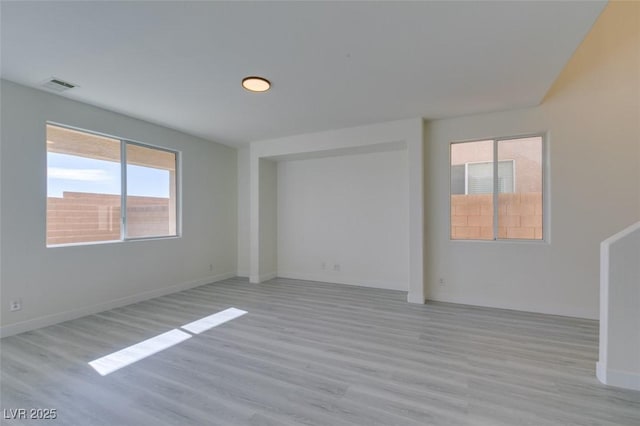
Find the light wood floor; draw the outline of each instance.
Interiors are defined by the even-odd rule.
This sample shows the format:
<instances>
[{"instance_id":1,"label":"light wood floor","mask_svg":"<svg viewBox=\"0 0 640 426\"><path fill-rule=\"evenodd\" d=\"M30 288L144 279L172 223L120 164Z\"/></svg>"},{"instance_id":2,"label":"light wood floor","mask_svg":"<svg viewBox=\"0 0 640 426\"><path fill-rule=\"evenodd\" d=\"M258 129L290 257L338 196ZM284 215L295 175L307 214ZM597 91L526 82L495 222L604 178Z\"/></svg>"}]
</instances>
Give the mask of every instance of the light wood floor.
<instances>
[{"instance_id":1,"label":"light wood floor","mask_svg":"<svg viewBox=\"0 0 640 426\"><path fill-rule=\"evenodd\" d=\"M1 343L1 408L57 408L58 420L31 424L109 425L355 425L640 425L640 393L601 386L593 374L597 358L598 324L594 321L438 303L408 305L403 292L280 279L254 286L242 279L232 279L3 339ZM87 362L231 306L250 313L102 378Z\"/></svg>"}]
</instances>

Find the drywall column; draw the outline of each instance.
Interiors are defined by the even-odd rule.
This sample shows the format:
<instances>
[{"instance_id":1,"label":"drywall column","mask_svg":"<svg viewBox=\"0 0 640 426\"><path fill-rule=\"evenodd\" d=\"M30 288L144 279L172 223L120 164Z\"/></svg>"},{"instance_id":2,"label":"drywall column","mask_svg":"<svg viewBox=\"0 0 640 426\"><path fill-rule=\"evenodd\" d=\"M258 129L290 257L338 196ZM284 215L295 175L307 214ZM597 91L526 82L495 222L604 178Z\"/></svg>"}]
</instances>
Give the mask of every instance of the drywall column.
<instances>
[{"instance_id":1,"label":"drywall column","mask_svg":"<svg viewBox=\"0 0 640 426\"><path fill-rule=\"evenodd\" d=\"M260 240L259 227L260 217L259 198L260 172L259 167L260 163L259 158L255 153L255 149L250 149L250 165L249 169L250 177L249 193L250 197L249 203L250 213L250 224L249 228L250 246L250 264L249 279L251 283L260 283L260 264L259 260L260 250Z\"/></svg>"},{"instance_id":2,"label":"drywall column","mask_svg":"<svg viewBox=\"0 0 640 426\"><path fill-rule=\"evenodd\" d=\"M250 161L250 270L250 283L258 283L275 277L277 266L277 252L276 248L277 230L277 163L258 157L252 149Z\"/></svg>"},{"instance_id":3,"label":"drywall column","mask_svg":"<svg viewBox=\"0 0 640 426\"><path fill-rule=\"evenodd\" d=\"M259 213L259 281L262 282L276 277L277 265L277 163L263 158L259 160Z\"/></svg>"},{"instance_id":4,"label":"drywall column","mask_svg":"<svg viewBox=\"0 0 640 426\"><path fill-rule=\"evenodd\" d=\"M238 191L237 206L238 214L238 240L237 244L238 248L237 259L237 276L242 277L249 277L250 273L250 225L251 221L250 216L250 150L248 146L238 149L237 158L238 166L237 171Z\"/></svg>"},{"instance_id":5,"label":"drywall column","mask_svg":"<svg viewBox=\"0 0 640 426\"><path fill-rule=\"evenodd\" d=\"M411 124L410 136L406 139L407 144L409 187L409 288L407 298L409 303L425 303L424 274L424 194L423 120Z\"/></svg>"},{"instance_id":6,"label":"drywall column","mask_svg":"<svg viewBox=\"0 0 640 426\"><path fill-rule=\"evenodd\" d=\"M603 384L630 389L640 390L640 221L634 225L611 237L601 243L600 318L600 354L596 370L597 377Z\"/></svg>"}]
</instances>

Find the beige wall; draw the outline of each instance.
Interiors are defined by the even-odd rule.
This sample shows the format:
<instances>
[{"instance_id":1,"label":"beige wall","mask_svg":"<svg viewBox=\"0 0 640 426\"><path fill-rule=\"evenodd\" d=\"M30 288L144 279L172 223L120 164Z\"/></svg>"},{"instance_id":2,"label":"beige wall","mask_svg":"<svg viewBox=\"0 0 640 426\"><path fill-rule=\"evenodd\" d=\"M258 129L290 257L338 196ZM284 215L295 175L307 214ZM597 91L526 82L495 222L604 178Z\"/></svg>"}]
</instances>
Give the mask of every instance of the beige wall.
<instances>
[{"instance_id":1,"label":"beige wall","mask_svg":"<svg viewBox=\"0 0 640 426\"><path fill-rule=\"evenodd\" d=\"M612 2L607 7L538 107L428 122L425 126L425 171L426 221L425 248L426 294L428 299L592 318L598 318L599 270L599 242L640 219L640 2ZM543 243L450 241L449 232L449 142L454 141L535 133L548 132L549 197L546 206L548 241Z\"/></svg>"}]
</instances>

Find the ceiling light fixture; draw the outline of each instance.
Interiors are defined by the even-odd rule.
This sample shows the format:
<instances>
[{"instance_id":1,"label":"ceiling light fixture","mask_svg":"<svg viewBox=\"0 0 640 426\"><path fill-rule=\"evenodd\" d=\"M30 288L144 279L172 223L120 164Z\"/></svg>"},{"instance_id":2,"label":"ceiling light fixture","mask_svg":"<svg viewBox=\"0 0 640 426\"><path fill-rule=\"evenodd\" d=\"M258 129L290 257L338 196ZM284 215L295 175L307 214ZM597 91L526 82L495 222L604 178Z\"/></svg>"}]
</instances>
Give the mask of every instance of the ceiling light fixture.
<instances>
[{"instance_id":1,"label":"ceiling light fixture","mask_svg":"<svg viewBox=\"0 0 640 426\"><path fill-rule=\"evenodd\" d=\"M242 79L242 86L247 90L253 92L263 92L267 91L271 87L271 83L266 79L261 77L255 76L250 76Z\"/></svg>"}]
</instances>

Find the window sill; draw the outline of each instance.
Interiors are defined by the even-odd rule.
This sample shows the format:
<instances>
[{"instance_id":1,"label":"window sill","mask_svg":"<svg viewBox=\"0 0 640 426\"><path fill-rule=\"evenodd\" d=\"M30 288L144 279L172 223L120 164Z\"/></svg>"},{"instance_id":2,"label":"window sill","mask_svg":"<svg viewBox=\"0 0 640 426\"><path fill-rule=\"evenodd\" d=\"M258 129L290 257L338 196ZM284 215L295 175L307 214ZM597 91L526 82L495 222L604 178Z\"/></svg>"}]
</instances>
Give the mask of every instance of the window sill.
<instances>
[{"instance_id":1,"label":"window sill","mask_svg":"<svg viewBox=\"0 0 640 426\"><path fill-rule=\"evenodd\" d=\"M46 248L55 248L76 247L83 246L81 247L114 244L118 244L123 243L148 241L167 240L178 239L182 237L181 235L176 235L172 236L167 236L147 237L133 238L122 240L97 241L91 242L86 242L72 243L62 244L46 245Z\"/></svg>"}]
</instances>

